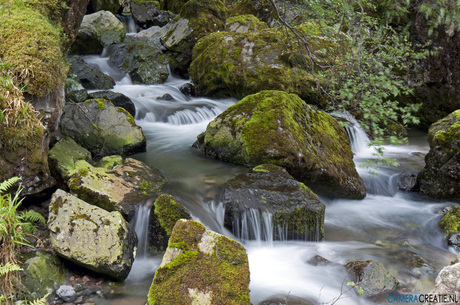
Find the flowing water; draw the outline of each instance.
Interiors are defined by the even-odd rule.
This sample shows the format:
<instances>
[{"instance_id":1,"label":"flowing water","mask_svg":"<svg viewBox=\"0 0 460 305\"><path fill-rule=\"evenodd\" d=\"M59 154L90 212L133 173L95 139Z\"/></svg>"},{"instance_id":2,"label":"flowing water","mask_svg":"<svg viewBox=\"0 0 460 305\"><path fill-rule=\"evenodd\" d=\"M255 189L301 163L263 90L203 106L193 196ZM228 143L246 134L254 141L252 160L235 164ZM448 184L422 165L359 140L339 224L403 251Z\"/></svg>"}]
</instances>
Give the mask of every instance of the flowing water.
<instances>
[{"instance_id":1,"label":"flowing water","mask_svg":"<svg viewBox=\"0 0 460 305\"><path fill-rule=\"evenodd\" d=\"M433 288L433 280L438 271L456 256L448 249L436 224L440 217L435 211L451 203L435 201L418 194L398 191L396 182L401 173L420 170L423 166L423 159L419 153L427 153L428 147L423 134L411 138L410 144L402 147L385 146L385 156L398 159L402 166L395 168L384 166L366 168L366 160L374 159L373 149L368 147L369 139L356 123L348 128L358 170L365 182L369 194L363 201L320 198L326 205L325 230L325 240L321 242L295 241L273 241L274 230L282 230L271 226L271 214L251 210L244 215L244 221L235 236L223 227L223 206L214 200L219 185L245 171L243 167L207 158L191 147L197 135L204 131L209 122L237 100L231 99L214 100L205 98L188 98L180 92L179 87L188 81L170 77L164 85L133 85L129 78L110 68L105 58L97 56L84 57L89 62L115 78L118 83L112 91L124 93L135 103L137 109L136 122L142 127L147 140L147 152L133 156L162 171L169 179L166 191L178 196L196 220L200 221L209 228L240 240L247 250L251 275L251 298L253 305L272 297L290 298L298 297L319 302L329 302L340 295L341 291L346 289L347 273L343 265L351 261L372 259L381 262L410 291L417 293L427 293ZM161 262L161 255L151 258L146 253L138 255L130 275L120 289L119 299L139 298L138 304L143 304L155 270ZM386 300L368 300L351 291L334 304L386 304ZM412 251L425 259L431 267L425 268L426 274L416 270L407 263L407 251ZM141 241L147 226L139 220L148 212L141 207L135 223ZM333 263L314 267L306 262L316 255L320 255ZM174 100L160 99L166 94L170 94Z\"/></svg>"}]
</instances>

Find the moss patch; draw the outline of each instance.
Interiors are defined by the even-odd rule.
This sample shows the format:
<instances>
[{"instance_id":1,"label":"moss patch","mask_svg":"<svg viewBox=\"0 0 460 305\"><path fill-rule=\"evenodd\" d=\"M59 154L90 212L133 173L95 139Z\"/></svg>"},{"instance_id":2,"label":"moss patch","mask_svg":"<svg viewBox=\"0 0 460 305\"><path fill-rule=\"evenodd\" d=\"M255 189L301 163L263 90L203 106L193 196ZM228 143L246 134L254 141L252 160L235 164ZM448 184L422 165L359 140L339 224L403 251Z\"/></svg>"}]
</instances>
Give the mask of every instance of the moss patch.
<instances>
[{"instance_id":1,"label":"moss patch","mask_svg":"<svg viewBox=\"0 0 460 305\"><path fill-rule=\"evenodd\" d=\"M65 59L61 50L62 37L62 30L59 25L51 23L47 15L52 14L56 4L54 1L34 1L26 6L21 2L15 2L4 0L0 2L0 37L0 58L6 63L11 63L15 74L23 85L26 85L26 90L31 94L40 97L55 91L64 81L67 70L65 63Z\"/></svg>"},{"instance_id":2,"label":"moss patch","mask_svg":"<svg viewBox=\"0 0 460 305\"><path fill-rule=\"evenodd\" d=\"M173 196L168 194L163 194L157 198L154 204L155 208L154 211L157 216L161 226L165 229L168 235L171 235L173 230L174 226L179 219L191 219L191 216Z\"/></svg>"},{"instance_id":3,"label":"moss patch","mask_svg":"<svg viewBox=\"0 0 460 305\"><path fill-rule=\"evenodd\" d=\"M453 207L439 222L439 226L442 228L446 235L457 233L460 226L460 207Z\"/></svg>"}]
</instances>

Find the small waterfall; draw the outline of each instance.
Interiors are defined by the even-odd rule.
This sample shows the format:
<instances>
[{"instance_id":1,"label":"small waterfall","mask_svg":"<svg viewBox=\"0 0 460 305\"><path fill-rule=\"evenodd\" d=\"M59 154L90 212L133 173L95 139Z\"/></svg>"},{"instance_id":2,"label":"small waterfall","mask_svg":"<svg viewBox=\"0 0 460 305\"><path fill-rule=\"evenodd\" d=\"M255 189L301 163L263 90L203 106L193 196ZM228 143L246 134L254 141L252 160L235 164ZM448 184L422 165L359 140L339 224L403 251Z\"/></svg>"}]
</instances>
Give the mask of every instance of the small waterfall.
<instances>
[{"instance_id":1,"label":"small waterfall","mask_svg":"<svg viewBox=\"0 0 460 305\"><path fill-rule=\"evenodd\" d=\"M215 109L211 109L206 107L201 107L194 110L186 109L178 111L171 115L167 119L168 123L175 125L195 124L207 120L211 120L220 113Z\"/></svg>"},{"instance_id":2,"label":"small waterfall","mask_svg":"<svg viewBox=\"0 0 460 305\"><path fill-rule=\"evenodd\" d=\"M150 218L151 205L148 201L147 204L141 205L136 208L135 214L132 220L133 225L138 238L138 242L137 253L136 257L141 258L148 256L149 250L148 238L149 216Z\"/></svg>"},{"instance_id":3,"label":"small waterfall","mask_svg":"<svg viewBox=\"0 0 460 305\"><path fill-rule=\"evenodd\" d=\"M274 239L274 231L273 218L271 212L261 211L252 208L242 212L239 216L235 215L235 218L233 222L233 234L238 238L242 240L256 240L260 244L265 243L272 244Z\"/></svg>"}]
</instances>

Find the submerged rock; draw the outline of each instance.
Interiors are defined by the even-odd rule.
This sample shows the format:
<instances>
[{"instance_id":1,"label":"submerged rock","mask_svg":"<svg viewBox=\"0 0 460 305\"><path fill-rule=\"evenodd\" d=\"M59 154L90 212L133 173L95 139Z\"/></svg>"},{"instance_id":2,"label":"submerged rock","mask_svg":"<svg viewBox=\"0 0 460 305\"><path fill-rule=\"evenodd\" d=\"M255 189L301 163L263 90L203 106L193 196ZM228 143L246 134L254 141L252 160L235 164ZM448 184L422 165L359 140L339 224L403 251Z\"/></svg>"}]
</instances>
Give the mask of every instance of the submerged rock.
<instances>
[{"instance_id":1,"label":"submerged rock","mask_svg":"<svg viewBox=\"0 0 460 305\"><path fill-rule=\"evenodd\" d=\"M286 239L311 240L322 240L324 236L324 220L325 206L311 190L302 183L295 180L281 167L274 165L261 165L254 168L248 173L239 175L225 183L218 200L224 203L225 209L225 225L231 229L239 237L253 239L262 238L262 236L255 236L253 231L248 232L248 236L243 236L242 227L251 228L252 223L244 223L252 220L267 226L273 226L267 230L273 230L274 234L273 239L280 240ZM271 223L264 220L263 213L270 213ZM283 232L277 229L281 227Z\"/></svg>"},{"instance_id":2,"label":"submerged rock","mask_svg":"<svg viewBox=\"0 0 460 305\"><path fill-rule=\"evenodd\" d=\"M81 169L71 177L68 183L70 190L80 198L90 203L98 206L108 211L120 211L125 216L131 215L134 212L137 205L144 200L158 195L161 189L166 182L166 178L156 169L150 167L140 161L131 158L127 158L120 164L113 162L108 162L116 167L108 169L100 167L94 167L88 164L86 168Z\"/></svg>"},{"instance_id":3,"label":"submerged rock","mask_svg":"<svg viewBox=\"0 0 460 305\"><path fill-rule=\"evenodd\" d=\"M354 279L353 279L357 286L362 287L364 292L364 296L371 297L387 294L397 288L398 282L384 267L384 266L377 262L372 260L366 261L356 261L347 263L345 267L349 268L354 276Z\"/></svg>"},{"instance_id":4,"label":"submerged rock","mask_svg":"<svg viewBox=\"0 0 460 305\"><path fill-rule=\"evenodd\" d=\"M113 44L117 44L122 42L126 35L126 30L123 24L111 12L105 11L98 11L98 12L84 16L76 39L71 48L71 53L76 54L99 54L102 52L103 48Z\"/></svg>"},{"instance_id":5,"label":"submerged rock","mask_svg":"<svg viewBox=\"0 0 460 305\"><path fill-rule=\"evenodd\" d=\"M248 96L229 108L208 124L206 132L200 136L195 144L208 156L218 159L248 166L254 166L265 163L278 165L285 168L296 179L315 189L324 189L328 193L341 197L361 199L366 195L363 181L356 170L347 133L333 117L321 111L316 110L301 99L296 95L278 91L263 91L256 94Z\"/></svg>"},{"instance_id":6,"label":"submerged rock","mask_svg":"<svg viewBox=\"0 0 460 305\"><path fill-rule=\"evenodd\" d=\"M241 244L224 236L209 230L199 223L192 220L179 220L175 226L169 242L169 246L156 273L148 295L148 304L239 304L251 304L249 294L249 271L247 255L245 250Z\"/></svg>"},{"instance_id":7,"label":"submerged rock","mask_svg":"<svg viewBox=\"0 0 460 305\"><path fill-rule=\"evenodd\" d=\"M418 176L417 181L421 192L427 194L432 197L438 198L442 198L459 201L460 199L460 110L458 110L433 124L429 129L428 140L430 146L430 150L425 159L426 164L424 169Z\"/></svg>"},{"instance_id":8,"label":"submerged rock","mask_svg":"<svg viewBox=\"0 0 460 305\"><path fill-rule=\"evenodd\" d=\"M125 110L119 107L115 107L110 101L99 99L94 99L78 104L68 104L65 108L65 113L62 117L61 122L61 131L63 135L71 137L78 143L90 151L93 155L102 156L116 154L125 156L146 150L146 140L141 128L135 124L133 117Z\"/></svg>"},{"instance_id":9,"label":"submerged rock","mask_svg":"<svg viewBox=\"0 0 460 305\"><path fill-rule=\"evenodd\" d=\"M134 248L137 243L136 235L134 231L119 212L108 212L98 207L91 205L76 197L61 190L57 190L53 196L49 208L48 228L50 232L50 238L53 249L61 256L79 265L121 281L127 277L134 259Z\"/></svg>"}]
</instances>

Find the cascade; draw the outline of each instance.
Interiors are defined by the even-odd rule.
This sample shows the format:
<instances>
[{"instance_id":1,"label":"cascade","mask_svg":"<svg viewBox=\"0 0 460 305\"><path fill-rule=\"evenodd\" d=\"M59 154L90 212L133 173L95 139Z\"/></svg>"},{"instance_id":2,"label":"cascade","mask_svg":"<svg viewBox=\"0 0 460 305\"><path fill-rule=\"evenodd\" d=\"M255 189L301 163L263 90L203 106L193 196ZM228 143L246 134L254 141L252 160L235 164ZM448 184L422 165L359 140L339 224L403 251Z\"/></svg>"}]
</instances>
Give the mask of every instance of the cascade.
<instances>
[{"instance_id":1,"label":"cascade","mask_svg":"<svg viewBox=\"0 0 460 305\"><path fill-rule=\"evenodd\" d=\"M132 220L132 224L134 227L138 240L137 255L135 256L141 258L148 256L149 247L148 240L148 236L149 220L152 202L149 200L146 204L140 205L136 208L135 214Z\"/></svg>"}]
</instances>

